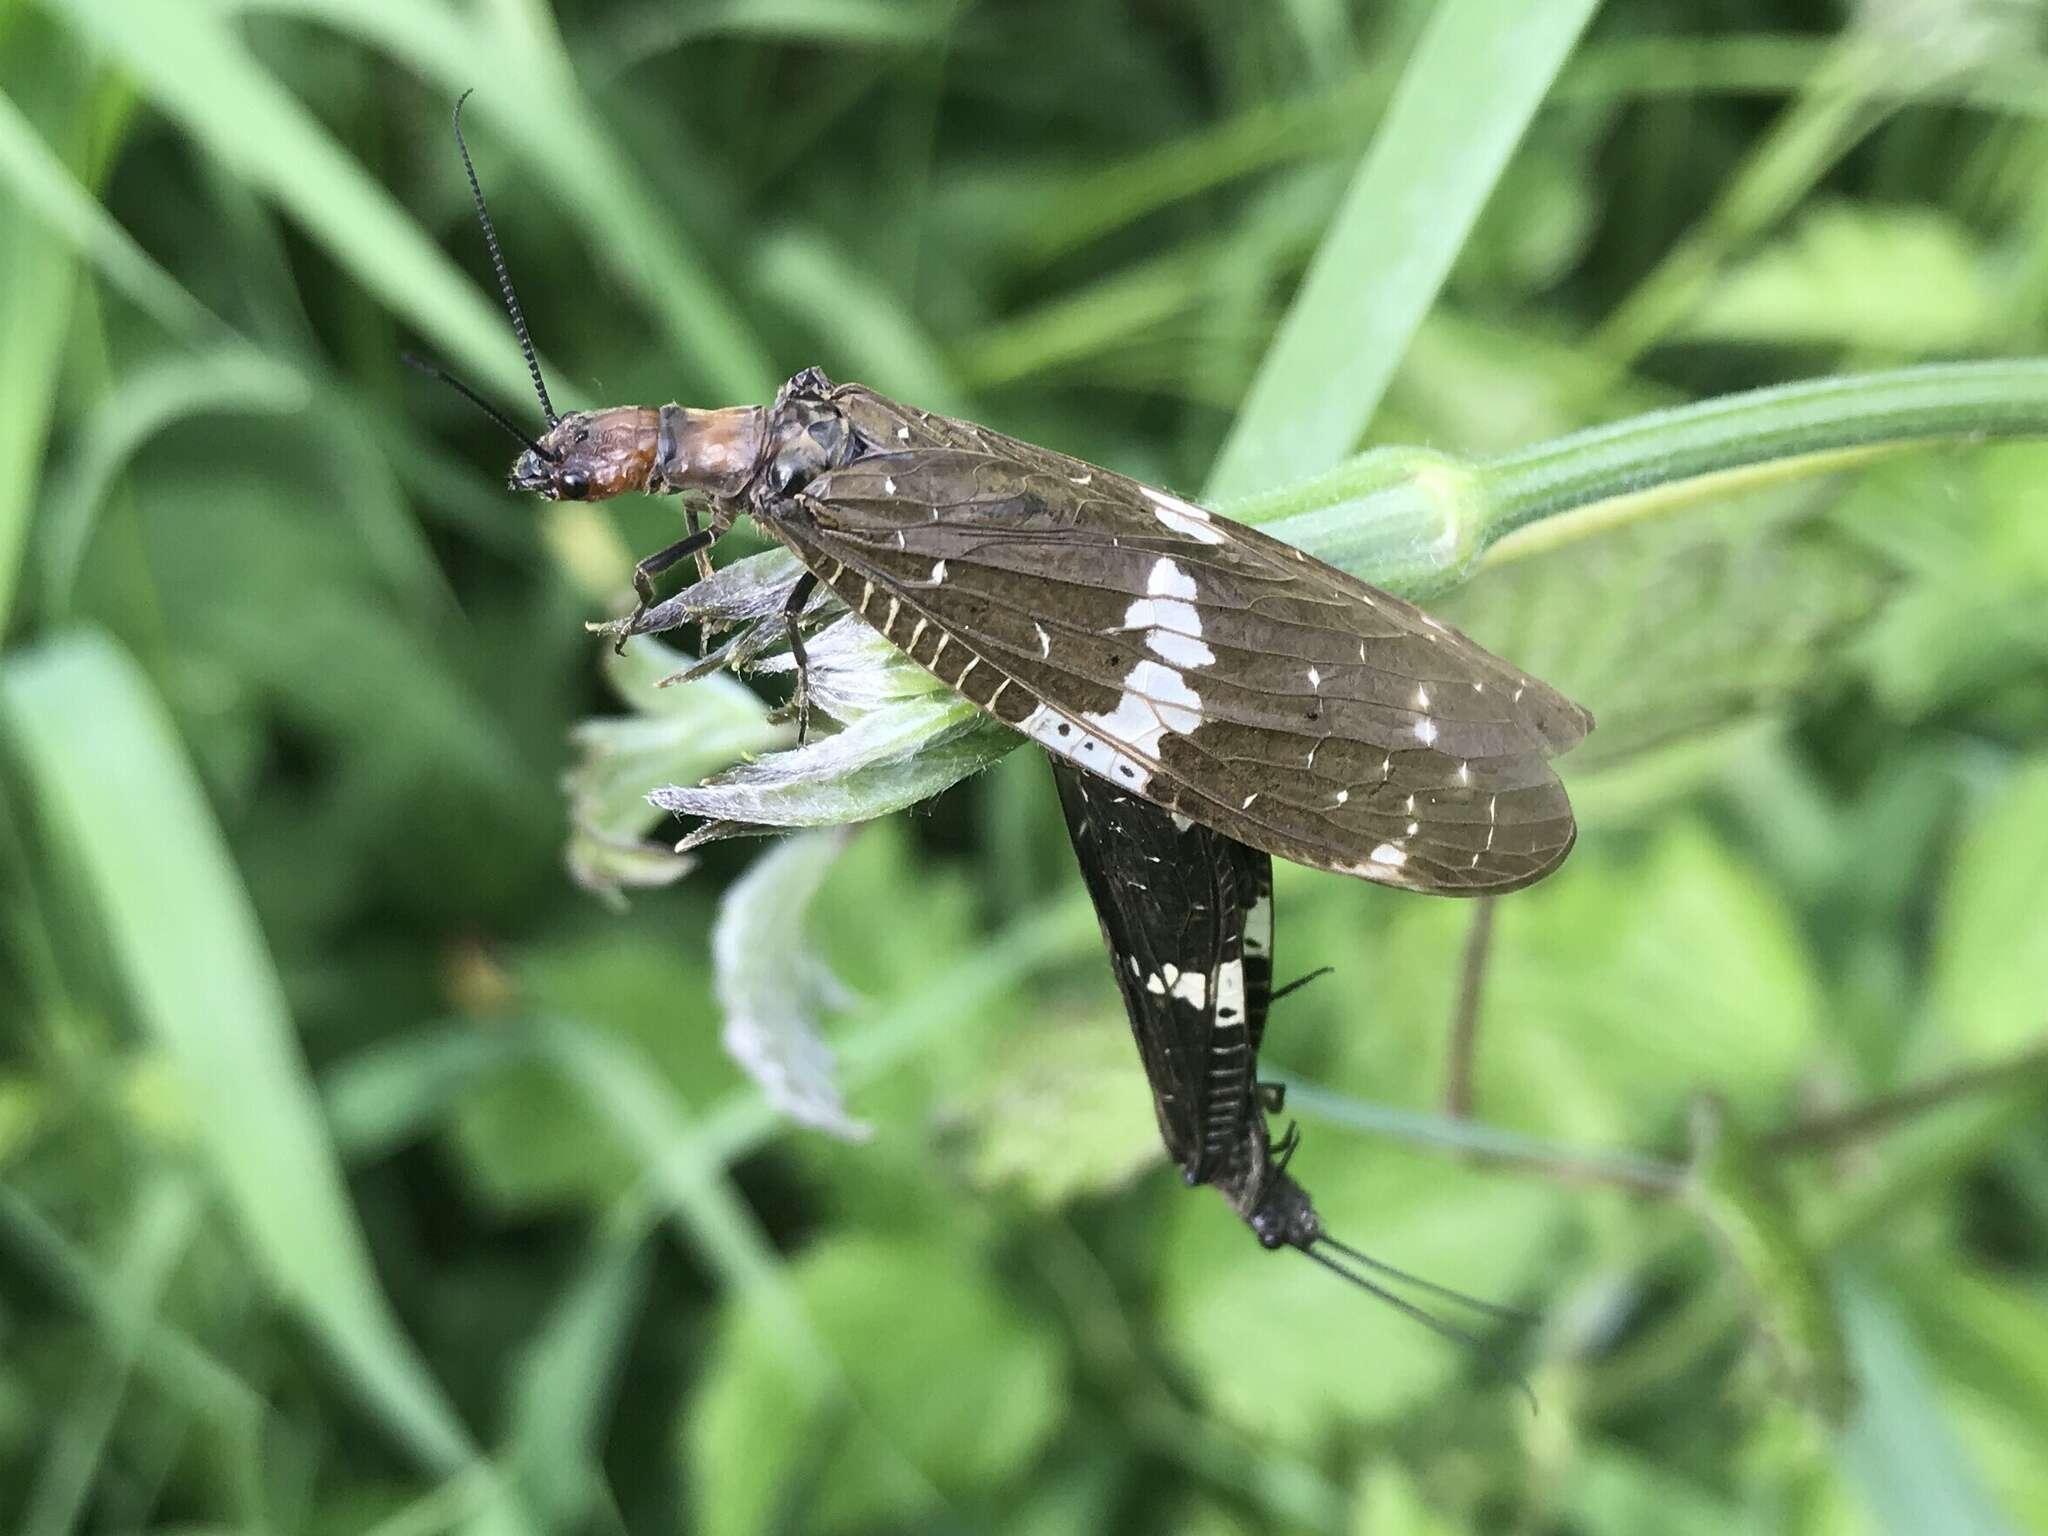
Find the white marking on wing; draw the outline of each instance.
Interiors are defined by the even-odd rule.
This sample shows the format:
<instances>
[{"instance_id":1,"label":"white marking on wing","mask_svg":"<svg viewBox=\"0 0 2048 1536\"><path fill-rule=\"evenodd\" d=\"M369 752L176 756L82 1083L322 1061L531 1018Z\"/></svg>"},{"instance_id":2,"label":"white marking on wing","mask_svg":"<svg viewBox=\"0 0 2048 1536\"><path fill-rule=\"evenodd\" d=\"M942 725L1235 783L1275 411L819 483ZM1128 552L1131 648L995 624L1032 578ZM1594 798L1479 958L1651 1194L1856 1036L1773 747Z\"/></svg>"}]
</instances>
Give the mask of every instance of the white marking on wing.
<instances>
[{"instance_id":1,"label":"white marking on wing","mask_svg":"<svg viewBox=\"0 0 2048 1536\"><path fill-rule=\"evenodd\" d=\"M1163 557L1155 562L1148 578L1148 595L1133 601L1126 612L1125 628L1147 631L1147 646L1165 659L1139 658L1123 679L1123 691L1114 710L1082 715L1079 725L1041 704L1017 728L1055 754L1142 791L1152 776L1145 760L1156 761L1166 733L1191 734L1204 720L1200 697L1170 661L1189 668L1212 664L1215 656L1201 640L1200 614L1188 600L1196 594L1195 580L1174 561Z\"/></svg>"},{"instance_id":2,"label":"white marking on wing","mask_svg":"<svg viewBox=\"0 0 2048 1536\"><path fill-rule=\"evenodd\" d=\"M1140 485L1141 492L1154 506L1156 519L1171 531L1205 544L1222 544L1226 536L1213 527L1210 513L1204 509L1149 486Z\"/></svg>"},{"instance_id":3,"label":"white marking on wing","mask_svg":"<svg viewBox=\"0 0 2048 1536\"><path fill-rule=\"evenodd\" d=\"M1137 599L1127 609L1124 626L1127 631L1144 632L1147 647L1166 661L1183 668L1197 668L1213 665L1215 655L1199 637L1177 626L1182 621L1199 622L1191 605L1172 602L1157 603L1149 599Z\"/></svg>"},{"instance_id":4,"label":"white marking on wing","mask_svg":"<svg viewBox=\"0 0 2048 1536\"><path fill-rule=\"evenodd\" d=\"M1216 656L1202 640L1203 628L1200 613L1189 600L1197 593L1194 580L1175 561L1163 557L1155 563L1148 579L1148 596L1134 600L1127 608L1123 627L1129 631L1147 631L1146 645L1162 658L1183 668L1213 666Z\"/></svg>"},{"instance_id":5,"label":"white marking on wing","mask_svg":"<svg viewBox=\"0 0 2048 1536\"><path fill-rule=\"evenodd\" d=\"M1216 1014L1220 1023L1241 1021L1244 1013L1244 968L1241 958L1224 963L1218 970L1216 992Z\"/></svg>"},{"instance_id":6,"label":"white marking on wing","mask_svg":"<svg viewBox=\"0 0 2048 1536\"><path fill-rule=\"evenodd\" d=\"M936 562L932 568L930 582L935 585L943 584L947 575L947 561L941 560Z\"/></svg>"},{"instance_id":7,"label":"white marking on wing","mask_svg":"<svg viewBox=\"0 0 2048 1536\"><path fill-rule=\"evenodd\" d=\"M1202 724L1201 700L1180 673L1148 657L1139 659L1124 679L1124 689L1114 710L1083 715L1078 725L1041 704L1019 724L1017 729L1052 752L1108 778L1142 791L1150 783L1151 771L1146 762L1156 760L1166 734L1190 734Z\"/></svg>"},{"instance_id":8,"label":"white marking on wing","mask_svg":"<svg viewBox=\"0 0 2048 1536\"><path fill-rule=\"evenodd\" d=\"M1382 865L1397 868L1405 864L1407 857L1406 851L1391 843L1382 843L1374 848L1370 856L1371 862Z\"/></svg>"},{"instance_id":9,"label":"white marking on wing","mask_svg":"<svg viewBox=\"0 0 2048 1536\"><path fill-rule=\"evenodd\" d=\"M1415 733L1418 739L1425 745L1433 744L1439 732L1434 721L1428 718L1424 718L1418 722L1415 728Z\"/></svg>"},{"instance_id":10,"label":"white marking on wing","mask_svg":"<svg viewBox=\"0 0 2048 1536\"><path fill-rule=\"evenodd\" d=\"M1041 658L1049 658L1050 648L1050 641L1047 633L1042 626L1034 621L1033 626L1040 644Z\"/></svg>"},{"instance_id":11,"label":"white marking on wing","mask_svg":"<svg viewBox=\"0 0 2048 1536\"><path fill-rule=\"evenodd\" d=\"M1265 895L1254 901L1247 914L1243 942L1246 954L1263 955L1270 953L1273 933L1273 903L1270 895Z\"/></svg>"},{"instance_id":12,"label":"white marking on wing","mask_svg":"<svg viewBox=\"0 0 2048 1536\"><path fill-rule=\"evenodd\" d=\"M1192 599L1197 596L1197 587L1194 579L1173 559L1163 557L1156 561L1148 577L1147 592L1154 596L1184 599Z\"/></svg>"}]
</instances>

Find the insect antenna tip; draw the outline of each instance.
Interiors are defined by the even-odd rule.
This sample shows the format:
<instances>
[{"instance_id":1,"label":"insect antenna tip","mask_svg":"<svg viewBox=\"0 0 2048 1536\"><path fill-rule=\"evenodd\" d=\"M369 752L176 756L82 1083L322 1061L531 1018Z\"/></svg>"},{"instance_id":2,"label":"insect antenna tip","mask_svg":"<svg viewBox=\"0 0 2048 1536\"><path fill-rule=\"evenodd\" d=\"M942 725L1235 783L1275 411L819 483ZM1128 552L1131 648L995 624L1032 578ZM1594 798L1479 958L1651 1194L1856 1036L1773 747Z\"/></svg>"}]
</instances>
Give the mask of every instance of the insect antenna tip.
<instances>
[{"instance_id":1,"label":"insect antenna tip","mask_svg":"<svg viewBox=\"0 0 2048 1536\"><path fill-rule=\"evenodd\" d=\"M1498 1320L1520 1326L1529 1326L1539 1320L1535 1314L1485 1299L1427 1279L1387 1263L1321 1232L1314 1240L1364 1268L1397 1283L1461 1306Z\"/></svg>"},{"instance_id":2,"label":"insect antenna tip","mask_svg":"<svg viewBox=\"0 0 2048 1536\"><path fill-rule=\"evenodd\" d=\"M1513 1383L1534 1414L1539 1406L1530 1381L1504 1359L1499 1351L1469 1329L1452 1322L1341 1263L1315 1246L1320 1244L1423 1291L1474 1307L1491 1315L1527 1320L1525 1316L1418 1278L1373 1259L1327 1237L1319 1237L1308 1244L1297 1245L1300 1252L1353 1285L1385 1303L1405 1317L1445 1339L1458 1344L1487 1361L1502 1378Z\"/></svg>"},{"instance_id":3,"label":"insect antenna tip","mask_svg":"<svg viewBox=\"0 0 2048 1536\"><path fill-rule=\"evenodd\" d=\"M473 196L473 201L505 306L512 323L548 426L553 428L560 419L551 402L523 314L500 247L475 168L462 133L461 118L463 106L475 90L472 86L457 98L452 112L454 134Z\"/></svg>"}]
</instances>

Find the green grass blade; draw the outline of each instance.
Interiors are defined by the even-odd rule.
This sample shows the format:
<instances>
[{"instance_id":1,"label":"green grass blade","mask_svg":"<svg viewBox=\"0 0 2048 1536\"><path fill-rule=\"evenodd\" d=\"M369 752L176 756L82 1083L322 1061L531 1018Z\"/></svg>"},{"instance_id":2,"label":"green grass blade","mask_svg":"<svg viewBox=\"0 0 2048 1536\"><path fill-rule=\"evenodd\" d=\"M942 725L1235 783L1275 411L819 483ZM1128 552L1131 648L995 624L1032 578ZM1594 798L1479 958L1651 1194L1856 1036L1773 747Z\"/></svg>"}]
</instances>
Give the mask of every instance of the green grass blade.
<instances>
[{"instance_id":1,"label":"green grass blade","mask_svg":"<svg viewBox=\"0 0 2048 1536\"><path fill-rule=\"evenodd\" d=\"M834 372L841 358L871 386L933 410L960 415L974 415L968 392L954 373L942 347L876 273L852 261L842 249L811 234L784 234L768 240L762 249L755 278L761 288L800 316L839 356L828 354L822 360Z\"/></svg>"},{"instance_id":2,"label":"green grass blade","mask_svg":"<svg viewBox=\"0 0 2048 1536\"><path fill-rule=\"evenodd\" d=\"M206 414L289 415L305 408L313 397L307 379L291 366L236 343L195 354L174 353L139 365L124 374L85 419L74 464L46 500L37 560L49 606L59 615L67 609L101 508L129 461L151 438L179 421Z\"/></svg>"},{"instance_id":3,"label":"green grass blade","mask_svg":"<svg viewBox=\"0 0 2048 1536\"><path fill-rule=\"evenodd\" d=\"M136 1365L154 1393L204 1422L210 1432L222 1437L254 1437L268 1407L256 1387L176 1324L143 1308L88 1254L15 1189L0 1182L0 1241L19 1275L28 1276L104 1336L137 1338ZM27 1295L28 1286L14 1294Z\"/></svg>"},{"instance_id":4,"label":"green grass blade","mask_svg":"<svg viewBox=\"0 0 2048 1536\"><path fill-rule=\"evenodd\" d=\"M1402 76L1384 119L1265 359L1210 478L1212 499L1247 494L1330 467L1355 444L1519 140L1594 8L1594 0L1563 0L1506 12L1495 0L1449 0L1437 8Z\"/></svg>"},{"instance_id":5,"label":"green grass blade","mask_svg":"<svg viewBox=\"0 0 2048 1536\"><path fill-rule=\"evenodd\" d=\"M653 1260L638 1225L624 1233L609 1227L599 1234L521 1359L509 1393L506 1468L540 1518L554 1529L580 1529L613 1405L631 1329L644 1300Z\"/></svg>"},{"instance_id":6,"label":"green grass blade","mask_svg":"<svg viewBox=\"0 0 2048 1536\"><path fill-rule=\"evenodd\" d=\"M601 56L612 61L621 73L662 55L719 38L752 38L786 46L829 47L838 51L920 49L940 43L953 20L955 0L908 4L892 0L715 0L686 7L645 7L607 29Z\"/></svg>"},{"instance_id":7,"label":"green grass blade","mask_svg":"<svg viewBox=\"0 0 2048 1536\"><path fill-rule=\"evenodd\" d=\"M1757 1324L1769 1342L1779 1385L1833 1424L1842 1424L1854 1393L1838 1309L1817 1247L1802 1227L1795 1198L1782 1176L1782 1166L1719 1100L1707 1096L1694 1109L1694 1159L1688 1191L1692 1203L1754 1296Z\"/></svg>"},{"instance_id":8,"label":"green grass blade","mask_svg":"<svg viewBox=\"0 0 2048 1536\"><path fill-rule=\"evenodd\" d=\"M193 339L219 329L219 321L116 223L15 104L0 93L0 180L19 207L86 261L113 287L173 334Z\"/></svg>"},{"instance_id":9,"label":"green grass blade","mask_svg":"<svg viewBox=\"0 0 2048 1536\"><path fill-rule=\"evenodd\" d=\"M326 129L260 65L233 30L207 10L118 0L58 0L54 8L131 75L143 95L247 183L274 199L387 307L449 354L458 366L514 400L528 397L531 388L500 308L441 251Z\"/></svg>"},{"instance_id":10,"label":"green grass blade","mask_svg":"<svg viewBox=\"0 0 2048 1536\"><path fill-rule=\"evenodd\" d=\"M76 1528L89 1500L90 1484L104 1456L144 1338L153 1322L158 1303L193 1237L200 1206L186 1182L161 1173L141 1192L124 1245L108 1276L122 1325L103 1334L97 1357L84 1362L75 1397L54 1423L38 1477L23 1514L23 1536L60 1536Z\"/></svg>"},{"instance_id":11,"label":"green grass blade","mask_svg":"<svg viewBox=\"0 0 2048 1536\"><path fill-rule=\"evenodd\" d=\"M647 1180L707 1262L733 1290L752 1296L777 1317L782 1341L793 1367L806 1372L833 1370L815 1330L797 1300L768 1237L720 1165L697 1156L697 1128L685 1108L660 1086L658 1075L623 1046L562 1021L548 1021L541 1039L570 1081L586 1094L645 1169Z\"/></svg>"},{"instance_id":12,"label":"green grass blade","mask_svg":"<svg viewBox=\"0 0 2048 1536\"><path fill-rule=\"evenodd\" d=\"M1861 1395L1854 1416L1839 1443L1839 1455L1847 1480L1861 1490L1875 1528L1899 1536L1938 1531L1998 1536L2017 1529L2003 1518L1965 1454L1929 1374L1929 1362L1894 1305L1869 1281L1853 1278L1842 1284L1841 1307Z\"/></svg>"},{"instance_id":13,"label":"green grass blade","mask_svg":"<svg viewBox=\"0 0 2048 1536\"><path fill-rule=\"evenodd\" d=\"M0 179L0 340L0 635L6 630L39 482L75 290L76 262L61 240L32 215L13 174ZM0 42L0 90L13 92L18 101L0 93L0 115L19 129L0 125L0 137L19 132L56 147L48 152L62 165L81 163L92 100L85 73L68 55L44 46L38 31L23 27ZM20 156L0 150L10 162Z\"/></svg>"},{"instance_id":14,"label":"green grass blade","mask_svg":"<svg viewBox=\"0 0 2048 1536\"><path fill-rule=\"evenodd\" d=\"M237 9L294 15L337 29L439 84L449 101L472 86L479 88L465 115L465 129L486 121L511 144L583 237L593 259L655 318L680 358L723 399L764 400L780 381L767 346L748 324L742 309L683 233L672 210L656 198L579 87L578 74L551 23L509 15L495 27L431 0L251 0ZM461 179L449 145L449 173L455 186ZM592 167L618 168L618 173L594 174Z\"/></svg>"},{"instance_id":15,"label":"green grass blade","mask_svg":"<svg viewBox=\"0 0 2048 1536\"><path fill-rule=\"evenodd\" d=\"M446 1473L475 1462L466 1432L393 1317L372 1269L254 911L171 722L133 662L108 639L88 631L39 646L0 668L0 738L15 744L34 800L102 917L106 944L125 982L136 1018L180 1073L204 1152L249 1249L284 1303L327 1343L389 1430L428 1465Z\"/></svg>"},{"instance_id":16,"label":"green grass blade","mask_svg":"<svg viewBox=\"0 0 2048 1536\"><path fill-rule=\"evenodd\" d=\"M1614 377L1678 326L1708 290L1733 253L1777 223L1896 108L1884 87L1921 74L1904 53L1874 46L1851 31L1837 47L1693 228L1620 303L1590 338L1591 348L1607 362Z\"/></svg>"}]
</instances>

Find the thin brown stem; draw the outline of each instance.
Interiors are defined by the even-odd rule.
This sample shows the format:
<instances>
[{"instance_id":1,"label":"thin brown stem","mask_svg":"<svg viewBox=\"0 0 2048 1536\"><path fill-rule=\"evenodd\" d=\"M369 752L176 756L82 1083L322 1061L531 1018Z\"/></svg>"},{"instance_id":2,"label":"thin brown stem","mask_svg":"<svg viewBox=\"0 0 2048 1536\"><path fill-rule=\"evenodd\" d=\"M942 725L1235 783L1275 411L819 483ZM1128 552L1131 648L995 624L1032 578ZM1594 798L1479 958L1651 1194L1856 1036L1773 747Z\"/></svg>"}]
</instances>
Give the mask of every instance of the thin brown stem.
<instances>
[{"instance_id":1,"label":"thin brown stem","mask_svg":"<svg viewBox=\"0 0 2048 1536\"><path fill-rule=\"evenodd\" d=\"M1822 1115L1804 1118L1763 1134L1757 1145L1766 1152L1795 1155L1823 1152L1886 1133L1917 1116L1973 1095L2024 1086L2048 1090L2048 1040L2043 1040L1997 1061L1959 1070L1902 1091ZM1567 1154L1484 1147L1463 1149L1458 1155L1469 1164L1510 1169L1573 1187L1610 1187L1649 1198L1668 1198L1682 1190L1687 1170L1681 1164L1578 1157Z\"/></svg>"},{"instance_id":2,"label":"thin brown stem","mask_svg":"<svg viewBox=\"0 0 2048 1536\"><path fill-rule=\"evenodd\" d=\"M2048 1070L2048 1040L2044 1040L2001 1060L1958 1070L1897 1093L1835 1111L1802 1119L1766 1135L1761 1144L1765 1150L1780 1152L1825 1151L1890 1129L1898 1122L1981 1091L2011 1086L2032 1074Z\"/></svg>"},{"instance_id":3,"label":"thin brown stem","mask_svg":"<svg viewBox=\"0 0 2048 1536\"><path fill-rule=\"evenodd\" d=\"M1472 1109L1472 1085L1485 965L1490 951L1495 905L1492 897L1479 897L1476 902L1464 950L1460 987L1448 1044L1445 1113L1454 1118L1469 1119Z\"/></svg>"}]
</instances>

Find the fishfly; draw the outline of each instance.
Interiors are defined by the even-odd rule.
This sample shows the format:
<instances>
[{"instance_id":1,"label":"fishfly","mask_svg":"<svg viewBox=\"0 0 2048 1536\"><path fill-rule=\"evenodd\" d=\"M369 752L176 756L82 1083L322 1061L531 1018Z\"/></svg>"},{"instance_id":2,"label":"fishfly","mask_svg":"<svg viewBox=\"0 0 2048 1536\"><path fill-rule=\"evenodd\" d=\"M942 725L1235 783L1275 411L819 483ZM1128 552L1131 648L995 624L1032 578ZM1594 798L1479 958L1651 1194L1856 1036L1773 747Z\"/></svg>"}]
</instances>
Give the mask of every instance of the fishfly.
<instances>
[{"instance_id":1,"label":"fishfly","mask_svg":"<svg viewBox=\"0 0 2048 1536\"><path fill-rule=\"evenodd\" d=\"M787 547L806 568L782 614L798 671L798 717L804 719L803 616L821 584L928 673L1056 757L1143 801L1264 853L1414 891L1473 896L1521 888L1557 868L1576 838L1571 805L1547 760L1577 744L1593 725L1587 711L1416 607L1268 536L1164 491L1078 459L802 370L764 407L621 406L559 415L553 408L465 146L461 150L497 276L547 423L533 438L453 378L448 379L524 443L509 484L552 500L599 500L630 492L683 495L689 535L641 561L633 574L640 602L620 641L653 603L657 575L706 549L742 513Z\"/></svg>"},{"instance_id":2,"label":"fishfly","mask_svg":"<svg viewBox=\"0 0 2048 1536\"><path fill-rule=\"evenodd\" d=\"M1266 1118L1283 1107L1283 1085L1257 1080L1257 1060L1270 1004L1303 982L1274 990L1272 873L1268 856L1055 760L1053 767L1067 828L1096 912L1151 1090L1162 1141L1189 1186L1212 1185L1267 1249L1295 1249L1440 1334L1477 1346L1475 1336L1389 1289L1390 1283L1519 1322L1520 1315L1398 1270L1330 1236L1289 1166L1300 1140L1296 1127L1273 1139Z\"/></svg>"}]
</instances>

